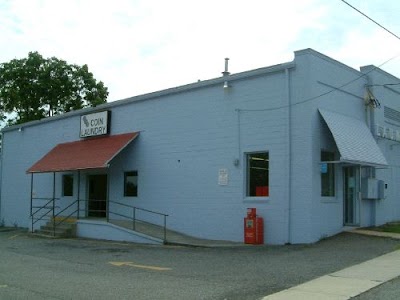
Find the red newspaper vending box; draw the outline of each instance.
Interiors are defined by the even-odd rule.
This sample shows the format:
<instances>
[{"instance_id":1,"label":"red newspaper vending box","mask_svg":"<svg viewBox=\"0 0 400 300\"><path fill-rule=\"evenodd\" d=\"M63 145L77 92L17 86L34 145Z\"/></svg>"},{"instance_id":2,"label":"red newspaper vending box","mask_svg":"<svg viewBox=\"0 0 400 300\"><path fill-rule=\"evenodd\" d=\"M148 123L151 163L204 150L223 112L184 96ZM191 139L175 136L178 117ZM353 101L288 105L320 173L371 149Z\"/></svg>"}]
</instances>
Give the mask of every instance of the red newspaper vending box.
<instances>
[{"instance_id":1,"label":"red newspaper vending box","mask_svg":"<svg viewBox=\"0 0 400 300\"><path fill-rule=\"evenodd\" d=\"M263 218L257 216L256 213L256 208L248 208L247 213L247 215L244 219L244 240L245 244L263 244L264 242Z\"/></svg>"}]
</instances>

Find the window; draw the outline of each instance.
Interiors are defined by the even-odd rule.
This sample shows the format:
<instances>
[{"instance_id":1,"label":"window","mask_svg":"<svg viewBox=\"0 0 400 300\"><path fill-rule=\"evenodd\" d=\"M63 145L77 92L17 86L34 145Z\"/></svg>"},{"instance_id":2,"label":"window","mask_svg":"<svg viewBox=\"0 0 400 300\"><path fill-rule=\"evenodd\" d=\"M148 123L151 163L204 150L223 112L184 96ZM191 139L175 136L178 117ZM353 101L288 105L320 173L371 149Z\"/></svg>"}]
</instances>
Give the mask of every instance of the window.
<instances>
[{"instance_id":1,"label":"window","mask_svg":"<svg viewBox=\"0 0 400 300\"><path fill-rule=\"evenodd\" d=\"M124 172L124 196L127 197L136 197L138 194L138 173L139 172L135 171Z\"/></svg>"},{"instance_id":2,"label":"window","mask_svg":"<svg viewBox=\"0 0 400 300\"><path fill-rule=\"evenodd\" d=\"M73 175L71 174L65 174L67 175L63 175L62 179L63 187L63 196L73 196Z\"/></svg>"},{"instance_id":3,"label":"window","mask_svg":"<svg viewBox=\"0 0 400 300\"><path fill-rule=\"evenodd\" d=\"M261 152L259 153L253 153L247 154L247 191L246 195L250 197L263 197L269 196L269 152Z\"/></svg>"},{"instance_id":4,"label":"window","mask_svg":"<svg viewBox=\"0 0 400 300\"><path fill-rule=\"evenodd\" d=\"M334 153L332 152L325 151L321 151L321 167L320 165L321 173L321 196L328 197L334 197L335 195L335 171L334 164L326 162L333 161L334 161Z\"/></svg>"}]
</instances>

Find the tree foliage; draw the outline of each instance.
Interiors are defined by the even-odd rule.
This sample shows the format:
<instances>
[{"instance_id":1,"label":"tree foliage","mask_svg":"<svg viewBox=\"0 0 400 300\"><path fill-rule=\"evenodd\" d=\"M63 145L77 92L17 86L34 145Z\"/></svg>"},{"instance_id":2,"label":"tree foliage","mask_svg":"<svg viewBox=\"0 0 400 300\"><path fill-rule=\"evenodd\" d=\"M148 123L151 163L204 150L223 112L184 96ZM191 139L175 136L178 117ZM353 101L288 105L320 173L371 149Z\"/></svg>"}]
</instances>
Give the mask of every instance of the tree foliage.
<instances>
[{"instance_id":1,"label":"tree foliage","mask_svg":"<svg viewBox=\"0 0 400 300\"><path fill-rule=\"evenodd\" d=\"M54 57L48 59L44 58L37 52L30 52L27 58L19 59L14 59L8 62L0 64L0 118L4 119L6 114L11 114L8 121L9 125L18 124L51 116L90 106L95 106L106 102L108 94L108 90L101 81L97 82L89 71L87 65L80 66L72 64Z\"/></svg>"}]
</instances>

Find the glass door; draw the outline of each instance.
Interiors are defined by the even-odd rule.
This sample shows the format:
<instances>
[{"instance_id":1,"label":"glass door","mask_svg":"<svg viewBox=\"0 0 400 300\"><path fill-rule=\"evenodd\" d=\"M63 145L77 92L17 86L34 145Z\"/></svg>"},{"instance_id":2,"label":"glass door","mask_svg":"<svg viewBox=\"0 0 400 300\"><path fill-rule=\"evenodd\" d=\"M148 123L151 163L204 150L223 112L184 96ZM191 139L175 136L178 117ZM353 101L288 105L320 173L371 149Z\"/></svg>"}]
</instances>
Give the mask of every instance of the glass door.
<instances>
[{"instance_id":1,"label":"glass door","mask_svg":"<svg viewBox=\"0 0 400 300\"><path fill-rule=\"evenodd\" d=\"M359 217L360 201L359 199L360 189L359 168L353 166L351 167L344 167L343 170L344 186L343 184L344 190L343 196L344 198L344 225L348 225L353 226L359 225Z\"/></svg>"},{"instance_id":2,"label":"glass door","mask_svg":"<svg viewBox=\"0 0 400 300\"><path fill-rule=\"evenodd\" d=\"M107 207L106 203L107 199L107 174L102 174L100 175L89 175L88 178L88 217L92 217L105 218L107 213L106 209Z\"/></svg>"}]
</instances>

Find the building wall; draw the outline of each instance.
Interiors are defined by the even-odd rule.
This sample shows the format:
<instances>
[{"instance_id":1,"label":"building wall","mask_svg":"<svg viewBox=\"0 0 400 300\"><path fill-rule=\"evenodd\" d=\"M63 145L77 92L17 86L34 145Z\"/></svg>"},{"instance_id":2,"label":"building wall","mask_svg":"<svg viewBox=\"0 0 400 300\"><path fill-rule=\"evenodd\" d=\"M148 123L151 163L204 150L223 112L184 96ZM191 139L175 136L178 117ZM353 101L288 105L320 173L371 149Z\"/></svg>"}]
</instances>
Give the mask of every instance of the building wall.
<instances>
[{"instance_id":1,"label":"building wall","mask_svg":"<svg viewBox=\"0 0 400 300\"><path fill-rule=\"evenodd\" d=\"M139 170L139 196L134 199L123 199L120 185L112 184L110 198L121 199L140 207L169 214L168 225L174 229L196 236L214 239L243 240L243 221L247 207L257 207L259 215L265 218L265 240L270 243L283 243L286 237L284 208L287 200L283 189L286 170L281 168L286 159L285 149L286 137L281 131L287 120L287 116L261 110L279 104L285 92L284 87L285 72L280 72L276 74L232 82L229 91L224 90L221 85L217 85L180 94L113 108L112 126L114 133L129 130L140 131L140 137L132 147L132 151L123 152L114 162L111 172L115 181L122 179L122 170ZM270 197L260 200L245 198L245 168L244 153L255 151L270 151ZM218 169L227 169L229 174L228 186L218 185ZM239 166L234 165L235 159L239 159Z\"/></svg>"},{"instance_id":2,"label":"building wall","mask_svg":"<svg viewBox=\"0 0 400 300\"><path fill-rule=\"evenodd\" d=\"M58 143L75 140L79 137L79 117L73 117L69 119L56 119L54 122L34 125L17 127L13 130L3 132L3 141L2 146L3 162L2 167L3 173L1 185L1 216L7 226L12 226L29 227L30 211L31 176L26 173L27 169ZM53 185L53 174L43 174L35 176L35 188L33 192L34 197L47 198L52 197Z\"/></svg>"},{"instance_id":3,"label":"building wall","mask_svg":"<svg viewBox=\"0 0 400 300\"><path fill-rule=\"evenodd\" d=\"M374 175L377 178L385 181L386 185L385 194L385 199L369 201L369 210L371 213L371 225L380 225L392 221L396 221L400 219L400 208L398 195L400 194L400 187L398 183L400 179L400 119L398 115L400 114L400 104L399 100L400 94L400 90L398 86L399 79L383 71L372 66L368 66L361 69L363 72L368 73L369 81L369 89L381 105L376 108L372 109L371 120L371 129L376 137L377 141L389 164L388 168L377 169ZM385 131L390 130L386 133L386 137L377 136L377 125L384 127ZM388 137L392 134L396 134L398 137Z\"/></svg>"},{"instance_id":4,"label":"building wall","mask_svg":"<svg viewBox=\"0 0 400 300\"><path fill-rule=\"evenodd\" d=\"M361 73L343 64L310 49L296 52L296 83L294 95L293 102L298 104L293 107L292 117L293 137L293 175L292 179L293 191L294 214L292 222L296 228L301 228L301 231L293 231L293 242L314 242L342 231L343 225L343 164L335 164L335 197L321 197L321 189L320 154L322 149L335 152L336 158L340 160L340 154L331 133L319 113L318 108L325 109L361 120L366 118L363 98L366 79L361 77Z\"/></svg>"},{"instance_id":5,"label":"building wall","mask_svg":"<svg viewBox=\"0 0 400 300\"><path fill-rule=\"evenodd\" d=\"M228 90L217 84L152 98L145 101L129 101L107 106L112 110L111 125L111 135L140 130L140 136L112 162L109 172L110 178L110 200L117 201L168 214L168 227L199 237L243 241L243 221L247 207L257 207L259 215L265 219L265 239L267 243L280 244L287 241L287 196L285 179L287 172L287 137L282 131L286 126L288 117L286 111L270 112L264 110L286 101L286 75L283 68L275 72L232 81ZM77 113L54 120L23 127L22 131L12 130L5 132L4 154L7 158L4 164L5 177L3 181L2 202L2 212L8 225L15 222L24 227L29 227L30 187L30 175L25 173L29 167L57 144L78 139L80 122ZM270 196L256 200L245 196L246 177L245 153L255 151L270 151ZM139 196L135 198L123 197L123 171L137 170L139 174ZM53 174L34 175L34 196L48 198L52 196ZM56 196L61 198L58 207L64 207L75 199L61 196L61 174L56 173ZM227 168L229 176L228 186L218 185L218 171ZM92 172L81 172L81 196L86 197L86 176ZM234 160L239 160L239 165L235 165Z\"/></svg>"},{"instance_id":6,"label":"building wall","mask_svg":"<svg viewBox=\"0 0 400 300\"><path fill-rule=\"evenodd\" d=\"M264 239L267 244L310 243L339 232L343 229L343 164L336 164L335 197L321 197L320 149L334 151L339 161L340 155L331 133L319 113L318 107L362 120L372 127L374 122L384 122L382 110L376 110L370 115L364 104L365 85L367 81L361 73L315 51L309 49L296 52L294 62L164 91L120 101L38 122L22 125L21 131L16 127L4 131L1 196L1 217L7 225L29 226L31 176L25 171L58 143L79 140L80 114L111 109L111 135L139 131L140 135L112 161L108 170L80 171L80 198L87 198L87 175L108 172L110 184L109 200L168 214L168 227L191 235L204 238L243 241L243 221L248 207L255 207L259 216L264 217L265 231ZM399 147L393 146L393 141L377 140L391 165L389 169L363 169L363 176L373 175L388 182L387 199L377 201L361 201L362 224L379 223L400 218L399 206L395 200L400 191L396 183L400 176ZM246 153L269 151L269 197L246 197ZM34 197L52 198L54 177L59 209L65 207L77 198L78 171L74 171L75 181L74 197L61 197L61 181L63 173L34 175ZM138 197L123 197L124 171L138 170ZM396 110L396 92L376 90L376 96ZM221 185L217 182L220 169L228 170L228 185ZM372 74L375 81L388 79L379 74ZM225 79L229 80L229 89L222 88ZM112 211L123 210L110 203Z\"/></svg>"}]
</instances>

